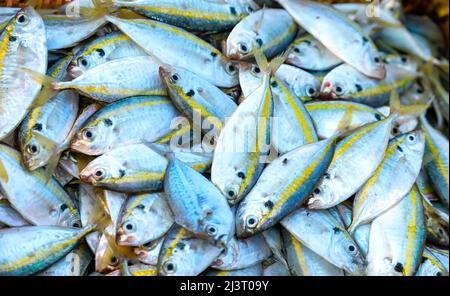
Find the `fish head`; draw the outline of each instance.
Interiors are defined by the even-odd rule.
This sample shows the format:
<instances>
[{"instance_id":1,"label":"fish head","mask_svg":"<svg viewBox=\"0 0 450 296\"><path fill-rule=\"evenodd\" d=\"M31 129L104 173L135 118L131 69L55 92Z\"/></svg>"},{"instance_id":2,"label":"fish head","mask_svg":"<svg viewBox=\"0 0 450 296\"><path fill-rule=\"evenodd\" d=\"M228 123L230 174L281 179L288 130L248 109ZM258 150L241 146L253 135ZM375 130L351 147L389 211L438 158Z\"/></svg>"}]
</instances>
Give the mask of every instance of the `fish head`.
<instances>
[{"instance_id":1,"label":"fish head","mask_svg":"<svg viewBox=\"0 0 450 296\"><path fill-rule=\"evenodd\" d=\"M80 179L84 182L90 184L94 186L102 186L108 180L118 180L124 176L125 169L120 162L113 158L104 155L97 158L90 163L81 171L80 175Z\"/></svg>"},{"instance_id":2,"label":"fish head","mask_svg":"<svg viewBox=\"0 0 450 296\"><path fill-rule=\"evenodd\" d=\"M192 74L187 71L180 68L176 68L168 64L159 66L159 73L161 78L165 84L168 88L170 92L174 92L178 95L183 95L189 92L191 85L190 87L191 82Z\"/></svg>"},{"instance_id":3,"label":"fish head","mask_svg":"<svg viewBox=\"0 0 450 296\"><path fill-rule=\"evenodd\" d=\"M251 236L258 232L260 229L263 221L262 220L265 212L268 212L264 207L263 202L251 202L244 200L239 206L236 213L236 231L237 237L242 238L246 238Z\"/></svg>"},{"instance_id":4,"label":"fish head","mask_svg":"<svg viewBox=\"0 0 450 296\"><path fill-rule=\"evenodd\" d=\"M256 33L252 32L243 31L232 35L227 39L226 54L229 58L236 60L244 60L248 58L252 55L253 50L257 48L256 44L258 44L256 41L258 38Z\"/></svg>"},{"instance_id":5,"label":"fish head","mask_svg":"<svg viewBox=\"0 0 450 296\"><path fill-rule=\"evenodd\" d=\"M84 127L77 132L71 141L71 149L89 155L100 155L111 149L110 148L110 142L113 138L114 127L114 123L109 119L105 119Z\"/></svg>"},{"instance_id":6,"label":"fish head","mask_svg":"<svg viewBox=\"0 0 450 296\"><path fill-rule=\"evenodd\" d=\"M206 220L203 227L204 227L203 231L207 236L208 240L214 244L220 247L225 247L234 235L235 228L234 221L234 217L232 211L228 208L228 204L223 208L224 210L219 212L214 216L207 219Z\"/></svg>"},{"instance_id":7,"label":"fish head","mask_svg":"<svg viewBox=\"0 0 450 296\"><path fill-rule=\"evenodd\" d=\"M74 204L70 202L71 203L67 203L61 204L59 208L51 211L50 215L58 215L57 224L58 225L66 227L73 227L78 228L82 226L81 222L80 215L77 208L76 208Z\"/></svg>"},{"instance_id":8,"label":"fish head","mask_svg":"<svg viewBox=\"0 0 450 296\"><path fill-rule=\"evenodd\" d=\"M307 209L314 210L325 209L329 207L328 205L333 204L338 198L339 184L333 184L334 178L331 174L327 172L324 177L317 186L312 192L307 202Z\"/></svg>"},{"instance_id":9,"label":"fish head","mask_svg":"<svg viewBox=\"0 0 450 296\"><path fill-rule=\"evenodd\" d=\"M28 170L33 171L45 165L49 160L53 154L53 151L49 150L43 145L35 138L31 136L30 140L22 145L21 146L23 161Z\"/></svg>"},{"instance_id":10,"label":"fish head","mask_svg":"<svg viewBox=\"0 0 450 296\"><path fill-rule=\"evenodd\" d=\"M367 43L363 44L364 49L362 57L362 70L364 74L370 77L381 80L386 77L386 66L383 61L382 57L378 51L370 42L365 42Z\"/></svg>"},{"instance_id":11,"label":"fish head","mask_svg":"<svg viewBox=\"0 0 450 296\"><path fill-rule=\"evenodd\" d=\"M403 158L407 161L412 165L418 165L417 171L420 170L421 161L420 161L423 157L425 146L425 138L424 134L421 130L417 130L409 133L398 136L395 140L398 142L398 146L400 147L399 152L401 152Z\"/></svg>"},{"instance_id":12,"label":"fish head","mask_svg":"<svg viewBox=\"0 0 450 296\"><path fill-rule=\"evenodd\" d=\"M45 30L45 26L41 17L31 6L25 6L22 10L18 11L16 15L12 18L4 30L10 35L9 40L18 44L20 42L21 46L27 47L30 38L35 38L34 34L42 30Z\"/></svg>"},{"instance_id":13,"label":"fish head","mask_svg":"<svg viewBox=\"0 0 450 296\"><path fill-rule=\"evenodd\" d=\"M292 45L291 44L286 62L289 64L295 65L299 67L310 65L312 61L319 60L321 59L321 53L316 45L309 40L304 40L300 42Z\"/></svg>"},{"instance_id":14,"label":"fish head","mask_svg":"<svg viewBox=\"0 0 450 296\"><path fill-rule=\"evenodd\" d=\"M364 256L356 242L354 241L346 230L340 227L335 227L332 235L334 236L331 242L334 245L330 246L330 252L332 257L337 259L342 262L345 270L353 275L364 275L366 271L367 266L367 262Z\"/></svg>"},{"instance_id":15,"label":"fish head","mask_svg":"<svg viewBox=\"0 0 450 296\"><path fill-rule=\"evenodd\" d=\"M70 77L75 78L79 77L85 73L89 70L108 61L108 56L105 52L106 48L86 48L76 55L69 65L67 71Z\"/></svg>"},{"instance_id":16,"label":"fish head","mask_svg":"<svg viewBox=\"0 0 450 296\"><path fill-rule=\"evenodd\" d=\"M323 81L320 92L320 97L330 99L338 99L345 98L350 95L358 92L362 90L362 87L358 80L349 73L345 71L338 71L333 71L326 75Z\"/></svg>"},{"instance_id":17,"label":"fish head","mask_svg":"<svg viewBox=\"0 0 450 296\"><path fill-rule=\"evenodd\" d=\"M310 98L314 98L318 96L320 92L321 88L321 84L320 84L319 80L312 75L309 74L305 75L300 74L295 76L294 77L294 82L292 86L292 88L295 94L299 97Z\"/></svg>"}]
</instances>

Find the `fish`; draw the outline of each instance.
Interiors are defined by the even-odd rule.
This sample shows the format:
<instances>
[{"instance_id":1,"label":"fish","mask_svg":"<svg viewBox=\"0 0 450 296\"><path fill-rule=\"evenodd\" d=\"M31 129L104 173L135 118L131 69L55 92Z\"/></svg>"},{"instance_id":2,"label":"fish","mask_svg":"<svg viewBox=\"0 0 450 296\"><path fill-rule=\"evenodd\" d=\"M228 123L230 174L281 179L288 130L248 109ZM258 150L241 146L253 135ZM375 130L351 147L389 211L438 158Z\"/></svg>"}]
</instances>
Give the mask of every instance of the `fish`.
<instances>
[{"instance_id":1,"label":"fish","mask_svg":"<svg viewBox=\"0 0 450 296\"><path fill-rule=\"evenodd\" d=\"M49 141L60 147L66 141L75 122L78 113L79 97L77 93L71 90L67 90L60 93L41 106L32 110L22 122L19 128L18 138L19 144L25 166L31 171L44 166L51 162L51 158L59 158L55 155L60 151L55 151L54 145L47 145ZM67 74L66 69L71 60L71 56L67 56L56 63L49 70L47 74L51 77L62 80L66 79Z\"/></svg>"},{"instance_id":2,"label":"fish","mask_svg":"<svg viewBox=\"0 0 450 296\"><path fill-rule=\"evenodd\" d=\"M426 143L425 148L425 162L424 164L427 172L441 201L448 207L449 203L449 142L447 138L429 124L425 117L420 117L421 128L425 135L425 139Z\"/></svg>"},{"instance_id":3,"label":"fish","mask_svg":"<svg viewBox=\"0 0 450 296\"><path fill-rule=\"evenodd\" d=\"M224 195L220 191L217 187L202 175L178 159L173 155L169 155L169 164L166 171L164 182L164 190L166 194L168 203L174 214L175 222L189 231L203 238L216 245L226 246L233 236L235 228L233 214ZM190 189L189 185L194 185Z\"/></svg>"},{"instance_id":4,"label":"fish","mask_svg":"<svg viewBox=\"0 0 450 296\"><path fill-rule=\"evenodd\" d=\"M232 238L226 246L226 251L217 258L211 266L211 268L215 269L228 271L231 270L238 270L248 268L257 264L270 257L272 254L271 250L265 242L262 235L256 235L246 239L238 239Z\"/></svg>"},{"instance_id":5,"label":"fish","mask_svg":"<svg viewBox=\"0 0 450 296\"><path fill-rule=\"evenodd\" d=\"M21 276L30 275L40 271L48 267L60 259L73 249L87 233L93 231L94 227L91 225L84 228L75 228L56 226L25 226L17 228L0 229L0 276ZM15 246L20 242L21 248Z\"/></svg>"},{"instance_id":6,"label":"fish","mask_svg":"<svg viewBox=\"0 0 450 296\"><path fill-rule=\"evenodd\" d=\"M84 182L94 186L110 190L129 193L135 193L153 191L159 191L163 189L163 184L166 170L169 162L164 156L145 144L133 144L112 150L96 158L87 165L80 173L80 179ZM177 154L181 159L181 161L185 160L190 166L201 171L208 167L209 159L192 153L181 153Z\"/></svg>"},{"instance_id":7,"label":"fish","mask_svg":"<svg viewBox=\"0 0 450 296\"><path fill-rule=\"evenodd\" d=\"M0 34L0 112L2 115L0 118L0 139L4 138L11 133L20 123L36 102L35 100L42 86L29 77L23 69L26 68L37 72L43 74L47 71L47 44L45 34L45 26L41 17L31 6L27 6L16 13Z\"/></svg>"},{"instance_id":8,"label":"fish","mask_svg":"<svg viewBox=\"0 0 450 296\"><path fill-rule=\"evenodd\" d=\"M13 207L28 221L35 225L42 226L53 226L80 227L80 219L78 210L69 196L54 178L49 179L43 168L30 172L22 166L20 153L16 150L0 143L0 167L4 167L7 178L3 177L0 170L0 185L3 192Z\"/></svg>"},{"instance_id":9,"label":"fish","mask_svg":"<svg viewBox=\"0 0 450 296\"><path fill-rule=\"evenodd\" d=\"M138 96L124 99L105 106L96 112L85 121L73 138L70 145L71 149L88 155L101 155L116 148L123 147L132 144L147 143L156 142L173 131L173 123L180 115L171 102L169 98L160 96ZM139 126L138 130L135 126Z\"/></svg>"},{"instance_id":10,"label":"fish","mask_svg":"<svg viewBox=\"0 0 450 296\"><path fill-rule=\"evenodd\" d=\"M344 201L357 192L362 185L372 176L383 159L388 143L395 115L392 115L385 119L363 126L341 140L337 144L333 158L329 167L316 187L313 191L307 203L309 209L325 209L330 208Z\"/></svg>"},{"instance_id":11,"label":"fish","mask_svg":"<svg viewBox=\"0 0 450 296\"><path fill-rule=\"evenodd\" d=\"M272 71L267 63L263 63L263 58L260 62L263 66L262 72L265 73L261 86L241 103L229 119L223 129L218 138L211 169L211 180L220 190L226 197L230 205L235 205L249 192L256 182L262 172L266 158L270 151L268 145L270 141L270 118L273 114L273 102L272 93L270 87L270 73L278 67L274 63Z\"/></svg>"},{"instance_id":12,"label":"fish","mask_svg":"<svg viewBox=\"0 0 450 296\"><path fill-rule=\"evenodd\" d=\"M365 75L377 79L384 79L386 72L385 66L382 61L380 53L369 36L363 32L361 28L344 14L328 4L304 0L279 0L280 5L292 16L297 23L318 40L337 57L349 64Z\"/></svg>"},{"instance_id":13,"label":"fish","mask_svg":"<svg viewBox=\"0 0 450 296\"><path fill-rule=\"evenodd\" d=\"M371 227L369 245L369 252L367 256L368 265L366 274L379 276L383 275L398 276L410 276L414 275L420 263L426 237L422 200L417 187L413 186L412 190L395 206L374 220Z\"/></svg>"},{"instance_id":14,"label":"fish","mask_svg":"<svg viewBox=\"0 0 450 296\"><path fill-rule=\"evenodd\" d=\"M248 59L253 56L252 52L256 48L261 51L269 58L273 57L279 54L287 48L294 38L297 32L297 25L291 17L285 10L281 9L264 8L251 14L238 23L232 30L227 40L226 51L226 55L231 58L237 60L243 60Z\"/></svg>"},{"instance_id":15,"label":"fish","mask_svg":"<svg viewBox=\"0 0 450 296\"><path fill-rule=\"evenodd\" d=\"M130 57L147 56L146 52L136 44L126 35L120 32L112 32L104 36L98 37L83 45L73 54L71 63L68 68L68 74L73 78L77 78L93 68L113 60Z\"/></svg>"},{"instance_id":16,"label":"fish","mask_svg":"<svg viewBox=\"0 0 450 296\"><path fill-rule=\"evenodd\" d=\"M302 205L315 187L316 183L321 179L328 168L333 157L335 149L335 138L302 146L301 146L271 162L264 170L254 187L239 205L236 215L236 230L238 237L246 237L267 229L273 226L290 213Z\"/></svg>"},{"instance_id":17,"label":"fish","mask_svg":"<svg viewBox=\"0 0 450 296\"><path fill-rule=\"evenodd\" d=\"M165 238L159 257L158 264L158 274L164 276L195 276L200 274L208 268L221 253L223 249L203 239L197 237L188 231L181 227L174 225Z\"/></svg>"},{"instance_id":18,"label":"fish","mask_svg":"<svg viewBox=\"0 0 450 296\"><path fill-rule=\"evenodd\" d=\"M165 236L164 236L156 240L152 241L151 241L141 246L137 247L134 249L134 253L137 255L140 262L149 265L157 266L158 262L158 258L165 238Z\"/></svg>"},{"instance_id":19,"label":"fish","mask_svg":"<svg viewBox=\"0 0 450 296\"><path fill-rule=\"evenodd\" d=\"M448 229L449 225L447 220L442 216L440 210L435 207L423 194L418 187L422 198L424 209L426 229L427 229L427 241L437 246L448 247L450 243L450 237L449 239Z\"/></svg>"},{"instance_id":20,"label":"fish","mask_svg":"<svg viewBox=\"0 0 450 296\"><path fill-rule=\"evenodd\" d=\"M287 262L289 266L292 275L297 276L344 276L344 272L340 269L312 251L305 246L286 230L283 230L282 232Z\"/></svg>"},{"instance_id":21,"label":"fish","mask_svg":"<svg viewBox=\"0 0 450 296\"><path fill-rule=\"evenodd\" d=\"M395 89L402 94L408 87L414 83L417 77L417 73L412 71L407 71L394 64L390 64L386 65L386 77L382 80L371 78L364 75L348 64L342 64L331 71L324 77L321 89L321 96L328 97L335 100L337 99L348 100L369 105L374 107L378 107L387 104L389 100L391 92Z\"/></svg>"},{"instance_id":22,"label":"fish","mask_svg":"<svg viewBox=\"0 0 450 296\"><path fill-rule=\"evenodd\" d=\"M197 1L185 0L174 0L164 1L160 0L156 1L144 0L129 1L123 0L113 0L112 3L115 7L125 7L145 16L149 18L191 30L198 31L223 31L232 29L238 22L258 7L253 1L247 0L216 1L204 0Z\"/></svg>"},{"instance_id":23,"label":"fish","mask_svg":"<svg viewBox=\"0 0 450 296\"><path fill-rule=\"evenodd\" d=\"M341 221L335 219L328 210L316 210L312 211L305 208L299 208L281 221L281 225L297 240L312 251L340 269L342 269L352 275L364 275L367 264L365 259L356 243L344 227Z\"/></svg>"},{"instance_id":24,"label":"fish","mask_svg":"<svg viewBox=\"0 0 450 296\"><path fill-rule=\"evenodd\" d=\"M353 220L348 232L352 233L360 225L368 223L398 203L413 187L420 172L425 146L425 137L421 131L417 131L399 136L391 140L388 146L383 160L369 180L362 187L356 195L353 207Z\"/></svg>"},{"instance_id":25,"label":"fish","mask_svg":"<svg viewBox=\"0 0 450 296\"><path fill-rule=\"evenodd\" d=\"M273 263L265 267L263 272L263 276L291 276L291 274L288 268L282 263L278 261L274 261Z\"/></svg>"},{"instance_id":26,"label":"fish","mask_svg":"<svg viewBox=\"0 0 450 296\"><path fill-rule=\"evenodd\" d=\"M164 62L173 66L190 69L190 71L207 80L218 87L232 87L238 84L238 69L234 62L227 58L218 50L194 35L182 29L156 21L145 19L134 19L126 20L111 16L107 16L107 20L118 27L118 28L151 55Z\"/></svg>"},{"instance_id":27,"label":"fish","mask_svg":"<svg viewBox=\"0 0 450 296\"><path fill-rule=\"evenodd\" d=\"M140 246L159 239L164 236L174 223L174 218L167 201L167 197L162 193L152 193L148 194L141 194L128 197L121 212L117 228L117 237L119 245L128 246Z\"/></svg>"},{"instance_id":28,"label":"fish","mask_svg":"<svg viewBox=\"0 0 450 296\"><path fill-rule=\"evenodd\" d=\"M448 250L435 249L430 247L425 247L423 256L421 264L416 272L415 276L448 276L449 272L448 265L448 256L449 258Z\"/></svg>"},{"instance_id":29,"label":"fish","mask_svg":"<svg viewBox=\"0 0 450 296\"><path fill-rule=\"evenodd\" d=\"M295 39L288 48L289 53L285 63L310 71L328 71L344 62L336 56L314 37L312 35L306 34Z\"/></svg>"}]
</instances>

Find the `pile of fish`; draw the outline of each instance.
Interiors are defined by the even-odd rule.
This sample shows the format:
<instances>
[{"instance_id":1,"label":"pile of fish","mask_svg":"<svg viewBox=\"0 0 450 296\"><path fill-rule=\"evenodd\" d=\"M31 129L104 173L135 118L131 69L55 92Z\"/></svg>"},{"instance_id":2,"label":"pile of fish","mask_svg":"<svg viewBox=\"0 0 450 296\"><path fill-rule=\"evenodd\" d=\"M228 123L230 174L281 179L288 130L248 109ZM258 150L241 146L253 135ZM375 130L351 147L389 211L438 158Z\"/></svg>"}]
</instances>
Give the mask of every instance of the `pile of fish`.
<instances>
[{"instance_id":1,"label":"pile of fish","mask_svg":"<svg viewBox=\"0 0 450 296\"><path fill-rule=\"evenodd\" d=\"M56 11L0 7L0 275L132 275L283 276L404 275L436 276L449 275L449 143L447 138L449 114L447 45L438 27L428 17L405 14L400 1L388 0L362 4L329 4L305 0L254 1L250 0L75 0Z\"/></svg>"}]
</instances>

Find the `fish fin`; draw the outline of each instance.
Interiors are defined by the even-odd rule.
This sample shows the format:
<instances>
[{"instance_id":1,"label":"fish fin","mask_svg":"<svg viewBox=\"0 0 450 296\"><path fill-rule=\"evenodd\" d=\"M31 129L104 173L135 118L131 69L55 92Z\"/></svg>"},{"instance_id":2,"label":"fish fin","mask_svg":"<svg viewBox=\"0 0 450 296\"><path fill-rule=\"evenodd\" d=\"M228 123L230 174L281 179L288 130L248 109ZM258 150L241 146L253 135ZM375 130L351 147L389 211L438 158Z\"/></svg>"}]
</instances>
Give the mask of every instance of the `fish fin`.
<instances>
[{"instance_id":1,"label":"fish fin","mask_svg":"<svg viewBox=\"0 0 450 296\"><path fill-rule=\"evenodd\" d=\"M136 259L137 257L133 250L133 247L129 247L118 245L114 236L109 233L105 231L103 231L103 233L108 242L108 244L111 249L116 257L123 261L130 259Z\"/></svg>"},{"instance_id":2,"label":"fish fin","mask_svg":"<svg viewBox=\"0 0 450 296\"><path fill-rule=\"evenodd\" d=\"M33 136L39 144L47 150L52 151L52 155L46 165L44 171L45 171L48 178L46 181L46 185L48 183L54 174L58 165L60 157L60 151L58 150L59 146L57 143L41 134L38 132L33 130L32 133Z\"/></svg>"},{"instance_id":3,"label":"fish fin","mask_svg":"<svg viewBox=\"0 0 450 296\"><path fill-rule=\"evenodd\" d=\"M390 101L390 108L391 114L395 114L403 116L409 115L410 116L418 117L426 112L430 105L432 101L426 104L419 104L404 106L401 104L397 89L394 88L391 92Z\"/></svg>"},{"instance_id":4,"label":"fish fin","mask_svg":"<svg viewBox=\"0 0 450 296\"><path fill-rule=\"evenodd\" d=\"M28 0L25 4L24 6L26 7L29 6L34 7L32 8L36 9L40 6L37 4L39 4L38 0Z\"/></svg>"},{"instance_id":5,"label":"fish fin","mask_svg":"<svg viewBox=\"0 0 450 296\"><path fill-rule=\"evenodd\" d=\"M261 70L262 72L267 74L270 70L269 63L267 58L264 54L262 50L258 48L255 48L253 51L254 56L258 66Z\"/></svg>"},{"instance_id":6,"label":"fish fin","mask_svg":"<svg viewBox=\"0 0 450 296\"><path fill-rule=\"evenodd\" d=\"M27 68L21 68L25 73L37 83L41 84L41 91L32 102L31 109L39 107L43 105L52 98L57 95L58 91L55 87L56 80L53 78L37 72Z\"/></svg>"},{"instance_id":7,"label":"fish fin","mask_svg":"<svg viewBox=\"0 0 450 296\"><path fill-rule=\"evenodd\" d=\"M259 19L257 21L251 28L252 31L257 35L259 35L259 32L261 28L264 19L265 13L265 5L261 10L261 15Z\"/></svg>"},{"instance_id":8,"label":"fish fin","mask_svg":"<svg viewBox=\"0 0 450 296\"><path fill-rule=\"evenodd\" d=\"M4 181L4 182L8 182L9 178L8 174L1 159L0 160L0 179Z\"/></svg>"},{"instance_id":9,"label":"fish fin","mask_svg":"<svg viewBox=\"0 0 450 296\"><path fill-rule=\"evenodd\" d=\"M344 115L339 122L337 127L338 133L343 133L347 132L348 127L352 124L351 123L353 116L353 109L349 108L344 114Z\"/></svg>"},{"instance_id":10,"label":"fish fin","mask_svg":"<svg viewBox=\"0 0 450 296\"><path fill-rule=\"evenodd\" d=\"M285 52L278 56L272 59L269 66L271 75L274 75L281 65L285 64L284 63L288 57L289 53L290 52L286 51Z\"/></svg>"},{"instance_id":11,"label":"fish fin","mask_svg":"<svg viewBox=\"0 0 450 296\"><path fill-rule=\"evenodd\" d=\"M94 6L94 8L82 7L80 9L80 14L88 18L97 19L104 17L110 13L112 8L114 7L113 2L112 0L91 0Z\"/></svg>"},{"instance_id":12,"label":"fish fin","mask_svg":"<svg viewBox=\"0 0 450 296\"><path fill-rule=\"evenodd\" d=\"M122 276L133 276L133 275L130 270L129 268L128 261L127 259L123 259L120 265L121 275Z\"/></svg>"}]
</instances>

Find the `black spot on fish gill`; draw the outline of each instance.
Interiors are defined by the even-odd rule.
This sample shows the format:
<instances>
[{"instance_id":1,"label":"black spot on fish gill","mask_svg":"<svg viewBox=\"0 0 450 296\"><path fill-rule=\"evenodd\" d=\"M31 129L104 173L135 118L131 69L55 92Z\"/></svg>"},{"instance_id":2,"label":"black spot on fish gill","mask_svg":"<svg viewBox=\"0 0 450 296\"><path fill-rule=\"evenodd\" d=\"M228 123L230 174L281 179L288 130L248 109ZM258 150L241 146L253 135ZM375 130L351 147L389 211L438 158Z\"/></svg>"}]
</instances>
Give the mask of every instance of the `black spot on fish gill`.
<instances>
[{"instance_id":1,"label":"black spot on fish gill","mask_svg":"<svg viewBox=\"0 0 450 296\"><path fill-rule=\"evenodd\" d=\"M124 177L126 173L125 170L119 170L120 177Z\"/></svg>"},{"instance_id":2,"label":"black spot on fish gill","mask_svg":"<svg viewBox=\"0 0 450 296\"><path fill-rule=\"evenodd\" d=\"M231 14L236 15L237 13L236 8L234 7L230 7L230 10Z\"/></svg>"},{"instance_id":3,"label":"black spot on fish gill","mask_svg":"<svg viewBox=\"0 0 450 296\"><path fill-rule=\"evenodd\" d=\"M257 38L256 41L256 42L259 46L260 48L263 44L263 40L261 38Z\"/></svg>"},{"instance_id":4,"label":"black spot on fish gill","mask_svg":"<svg viewBox=\"0 0 450 296\"><path fill-rule=\"evenodd\" d=\"M179 137L178 140L178 145L180 145L180 147L183 143L182 137Z\"/></svg>"},{"instance_id":5,"label":"black spot on fish gill","mask_svg":"<svg viewBox=\"0 0 450 296\"><path fill-rule=\"evenodd\" d=\"M211 55L213 58L217 56L217 53L213 52L211 52Z\"/></svg>"},{"instance_id":6,"label":"black spot on fish gill","mask_svg":"<svg viewBox=\"0 0 450 296\"><path fill-rule=\"evenodd\" d=\"M403 152L403 150L401 146L397 146L397 150L401 152Z\"/></svg>"},{"instance_id":7,"label":"black spot on fish gill","mask_svg":"<svg viewBox=\"0 0 450 296\"><path fill-rule=\"evenodd\" d=\"M325 179L330 179L331 177L332 176L328 173L325 173L324 175Z\"/></svg>"},{"instance_id":8,"label":"black spot on fish gill","mask_svg":"<svg viewBox=\"0 0 450 296\"><path fill-rule=\"evenodd\" d=\"M41 123L37 123L33 126L33 130L40 131L42 131L43 127Z\"/></svg>"},{"instance_id":9,"label":"black spot on fish gill","mask_svg":"<svg viewBox=\"0 0 450 296\"><path fill-rule=\"evenodd\" d=\"M276 81L272 81L271 84L271 86L275 88L278 87L278 83Z\"/></svg>"},{"instance_id":10,"label":"black spot on fish gill","mask_svg":"<svg viewBox=\"0 0 450 296\"><path fill-rule=\"evenodd\" d=\"M264 206L268 208L269 210L273 210L272 209L274 205L272 201L271 200L267 200L264 204Z\"/></svg>"},{"instance_id":11,"label":"black spot on fish gill","mask_svg":"<svg viewBox=\"0 0 450 296\"><path fill-rule=\"evenodd\" d=\"M376 114L374 115L376 120L380 121L382 118L380 114Z\"/></svg>"},{"instance_id":12,"label":"black spot on fish gill","mask_svg":"<svg viewBox=\"0 0 450 296\"><path fill-rule=\"evenodd\" d=\"M62 204L60 207L61 211L65 211L68 207L67 204Z\"/></svg>"},{"instance_id":13,"label":"black spot on fish gill","mask_svg":"<svg viewBox=\"0 0 450 296\"><path fill-rule=\"evenodd\" d=\"M359 84L355 84L356 89L359 93L360 92L363 90L363 87Z\"/></svg>"},{"instance_id":14,"label":"black spot on fish gill","mask_svg":"<svg viewBox=\"0 0 450 296\"><path fill-rule=\"evenodd\" d=\"M397 134L398 132L398 128L394 127L393 126L392 131L393 134Z\"/></svg>"},{"instance_id":15,"label":"black spot on fish gill","mask_svg":"<svg viewBox=\"0 0 450 296\"><path fill-rule=\"evenodd\" d=\"M425 91L421 88L419 88L415 91L419 94L423 94L424 92Z\"/></svg>"},{"instance_id":16,"label":"black spot on fish gill","mask_svg":"<svg viewBox=\"0 0 450 296\"><path fill-rule=\"evenodd\" d=\"M140 204L136 206L136 208L141 210L145 209L145 205L141 204Z\"/></svg>"},{"instance_id":17,"label":"black spot on fish gill","mask_svg":"<svg viewBox=\"0 0 450 296\"><path fill-rule=\"evenodd\" d=\"M100 49L96 49L96 50L99 54L101 57L105 56L105 51L103 49L99 48Z\"/></svg>"},{"instance_id":18,"label":"black spot on fish gill","mask_svg":"<svg viewBox=\"0 0 450 296\"><path fill-rule=\"evenodd\" d=\"M288 163L288 159L286 158L281 162L285 165Z\"/></svg>"},{"instance_id":19,"label":"black spot on fish gill","mask_svg":"<svg viewBox=\"0 0 450 296\"><path fill-rule=\"evenodd\" d=\"M316 16L316 19L320 19L320 16Z\"/></svg>"},{"instance_id":20,"label":"black spot on fish gill","mask_svg":"<svg viewBox=\"0 0 450 296\"><path fill-rule=\"evenodd\" d=\"M336 234L342 231L337 227L335 227L333 228L334 234Z\"/></svg>"},{"instance_id":21,"label":"black spot on fish gill","mask_svg":"<svg viewBox=\"0 0 450 296\"><path fill-rule=\"evenodd\" d=\"M237 176L242 179L245 179L245 174L242 172L238 172Z\"/></svg>"},{"instance_id":22,"label":"black spot on fish gill","mask_svg":"<svg viewBox=\"0 0 450 296\"><path fill-rule=\"evenodd\" d=\"M363 43L365 43L369 41L367 37L363 36L362 41L363 39Z\"/></svg>"},{"instance_id":23,"label":"black spot on fish gill","mask_svg":"<svg viewBox=\"0 0 450 296\"><path fill-rule=\"evenodd\" d=\"M422 256L421 262L422 264L426 262L427 260L427 258L423 257Z\"/></svg>"},{"instance_id":24,"label":"black spot on fish gill","mask_svg":"<svg viewBox=\"0 0 450 296\"><path fill-rule=\"evenodd\" d=\"M322 191L318 188L314 189L313 193L314 191L314 194L320 194L321 192Z\"/></svg>"},{"instance_id":25,"label":"black spot on fish gill","mask_svg":"<svg viewBox=\"0 0 450 296\"><path fill-rule=\"evenodd\" d=\"M105 124L108 126L112 126L113 124L112 120L107 118L108 119L104 119Z\"/></svg>"},{"instance_id":26,"label":"black spot on fish gill","mask_svg":"<svg viewBox=\"0 0 450 296\"><path fill-rule=\"evenodd\" d=\"M311 45L311 41L307 40L304 40L302 43L309 45Z\"/></svg>"},{"instance_id":27,"label":"black spot on fish gill","mask_svg":"<svg viewBox=\"0 0 450 296\"><path fill-rule=\"evenodd\" d=\"M12 35L10 36L9 37L9 41L14 42L17 40L17 37L13 35Z\"/></svg>"},{"instance_id":28,"label":"black spot on fish gill","mask_svg":"<svg viewBox=\"0 0 450 296\"><path fill-rule=\"evenodd\" d=\"M192 90L189 90L186 94L187 96L192 97L195 95L195 91L191 89Z\"/></svg>"},{"instance_id":29,"label":"black spot on fish gill","mask_svg":"<svg viewBox=\"0 0 450 296\"><path fill-rule=\"evenodd\" d=\"M181 242L177 243L176 247L180 249L181 250L183 250L185 247L186 246L185 243Z\"/></svg>"},{"instance_id":30,"label":"black spot on fish gill","mask_svg":"<svg viewBox=\"0 0 450 296\"><path fill-rule=\"evenodd\" d=\"M400 273L404 271L404 267L402 263L397 263L394 268L394 270Z\"/></svg>"},{"instance_id":31,"label":"black spot on fish gill","mask_svg":"<svg viewBox=\"0 0 450 296\"><path fill-rule=\"evenodd\" d=\"M405 63L408 61L407 57L403 56L402 55L401 60L404 64Z\"/></svg>"}]
</instances>

